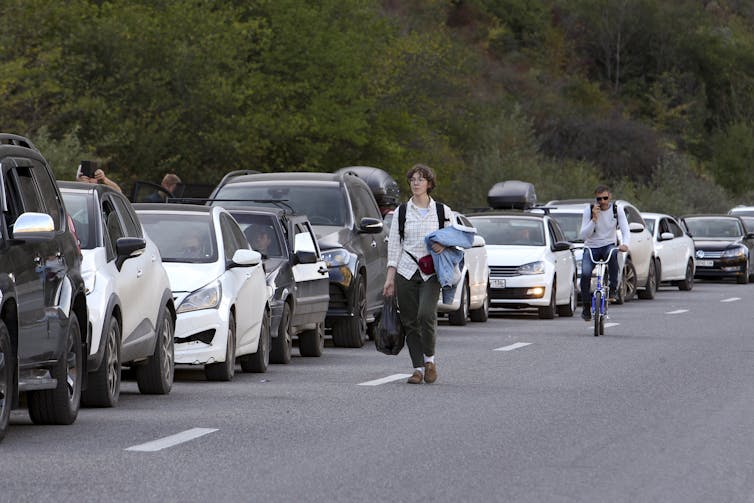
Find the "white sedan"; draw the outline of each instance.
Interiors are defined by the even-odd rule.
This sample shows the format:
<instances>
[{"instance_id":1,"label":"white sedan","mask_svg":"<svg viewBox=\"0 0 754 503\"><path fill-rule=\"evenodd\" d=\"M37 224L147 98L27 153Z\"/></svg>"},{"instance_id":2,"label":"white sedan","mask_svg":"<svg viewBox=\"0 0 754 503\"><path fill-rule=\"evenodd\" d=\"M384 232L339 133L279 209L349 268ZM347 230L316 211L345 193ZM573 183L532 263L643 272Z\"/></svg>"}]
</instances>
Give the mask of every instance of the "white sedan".
<instances>
[{"instance_id":1,"label":"white sedan","mask_svg":"<svg viewBox=\"0 0 754 503\"><path fill-rule=\"evenodd\" d=\"M658 277L661 282L671 282L681 290L691 290L694 282L695 266L695 248L693 239L686 234L678 222L671 216L666 214L642 212L641 214L653 238L658 265Z\"/></svg>"},{"instance_id":2,"label":"white sedan","mask_svg":"<svg viewBox=\"0 0 754 503\"><path fill-rule=\"evenodd\" d=\"M555 219L548 215L530 213L500 212L491 212L469 215L469 220L485 239L490 270L490 301L493 308L521 309L536 308L541 319L552 319L557 312L561 316L573 316L577 304L576 265L572 249L573 245L567 241Z\"/></svg>"},{"instance_id":3,"label":"white sedan","mask_svg":"<svg viewBox=\"0 0 754 503\"><path fill-rule=\"evenodd\" d=\"M171 204L134 204L146 231L158 245L164 265L168 273L177 309L177 321L175 335L175 364L203 365L207 380L229 381L233 378L237 357L244 372L266 372L269 361L270 339L270 306L271 290L267 285L261 254L252 250L238 224L228 211L218 206L213 207Z\"/></svg>"}]
</instances>

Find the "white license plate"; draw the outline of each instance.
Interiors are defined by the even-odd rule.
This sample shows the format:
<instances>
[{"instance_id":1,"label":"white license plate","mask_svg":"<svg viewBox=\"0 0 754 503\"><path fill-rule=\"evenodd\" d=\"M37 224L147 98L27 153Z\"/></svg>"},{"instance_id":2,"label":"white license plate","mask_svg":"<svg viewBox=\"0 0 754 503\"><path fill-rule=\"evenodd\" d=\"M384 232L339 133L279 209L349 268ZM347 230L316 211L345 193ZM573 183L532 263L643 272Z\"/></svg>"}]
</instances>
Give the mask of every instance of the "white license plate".
<instances>
[{"instance_id":1,"label":"white license plate","mask_svg":"<svg viewBox=\"0 0 754 503\"><path fill-rule=\"evenodd\" d=\"M491 279L490 281L492 289L493 288L506 288L506 280L504 279Z\"/></svg>"},{"instance_id":2,"label":"white license plate","mask_svg":"<svg viewBox=\"0 0 754 503\"><path fill-rule=\"evenodd\" d=\"M713 267L713 260L697 260L696 263L697 266L706 267Z\"/></svg>"}]
</instances>

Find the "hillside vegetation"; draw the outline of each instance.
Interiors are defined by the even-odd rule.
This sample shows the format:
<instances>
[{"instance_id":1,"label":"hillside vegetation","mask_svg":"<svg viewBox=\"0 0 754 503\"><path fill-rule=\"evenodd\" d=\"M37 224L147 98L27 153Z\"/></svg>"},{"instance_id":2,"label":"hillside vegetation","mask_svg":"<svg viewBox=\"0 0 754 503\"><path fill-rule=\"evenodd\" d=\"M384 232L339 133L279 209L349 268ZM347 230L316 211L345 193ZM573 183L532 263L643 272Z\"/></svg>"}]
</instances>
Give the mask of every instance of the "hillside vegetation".
<instances>
[{"instance_id":1,"label":"hillside vegetation","mask_svg":"<svg viewBox=\"0 0 754 503\"><path fill-rule=\"evenodd\" d=\"M127 187L135 179L158 181L164 172L175 171L187 182L215 183L231 169L332 171L351 164L386 168L399 180L412 164L424 161L439 174L438 197L457 207L484 207L487 189L498 180L519 179L534 182L540 200L589 196L596 183L611 183L617 196L634 201L641 209L667 212L724 211L736 203L754 201L754 2L735 0L318 0L146 0L4 0L0 5L0 117L3 130L27 135L40 147L61 179L71 179L80 158L97 159L113 178Z\"/></svg>"}]
</instances>

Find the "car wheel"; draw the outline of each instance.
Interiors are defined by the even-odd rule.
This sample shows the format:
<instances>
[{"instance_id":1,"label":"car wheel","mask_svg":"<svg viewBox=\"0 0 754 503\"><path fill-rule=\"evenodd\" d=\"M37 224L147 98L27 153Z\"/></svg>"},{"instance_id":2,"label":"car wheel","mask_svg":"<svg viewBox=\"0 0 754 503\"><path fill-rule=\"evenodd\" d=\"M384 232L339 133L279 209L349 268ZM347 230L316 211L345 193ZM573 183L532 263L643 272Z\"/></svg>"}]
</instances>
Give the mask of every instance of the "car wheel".
<instances>
[{"instance_id":1,"label":"car wheel","mask_svg":"<svg viewBox=\"0 0 754 503\"><path fill-rule=\"evenodd\" d=\"M464 279L463 283L461 286L462 290L461 295L460 306L456 311L448 313L448 320L451 325L463 326L466 325L469 314L469 288L467 279Z\"/></svg>"},{"instance_id":2,"label":"car wheel","mask_svg":"<svg viewBox=\"0 0 754 503\"><path fill-rule=\"evenodd\" d=\"M632 299L636 294L636 283L637 281L635 269L631 260L627 258L624 264L622 277L618 287L618 291L613 304L621 304Z\"/></svg>"},{"instance_id":3,"label":"car wheel","mask_svg":"<svg viewBox=\"0 0 754 503\"><path fill-rule=\"evenodd\" d=\"M486 322L489 316L490 302L490 288L488 283L483 304L479 309L470 310L469 314L472 322Z\"/></svg>"},{"instance_id":4,"label":"car wheel","mask_svg":"<svg viewBox=\"0 0 754 503\"><path fill-rule=\"evenodd\" d=\"M265 309L261 326L258 347L256 352L252 354L241 356L240 361L241 367L244 372L264 373L267 371L270 359L270 337L271 323L269 310Z\"/></svg>"},{"instance_id":5,"label":"car wheel","mask_svg":"<svg viewBox=\"0 0 754 503\"><path fill-rule=\"evenodd\" d=\"M4 322L0 320L0 441L4 437L8 428L11 410L15 393L14 389L15 383L15 358L11 344L9 332Z\"/></svg>"},{"instance_id":6,"label":"car wheel","mask_svg":"<svg viewBox=\"0 0 754 503\"><path fill-rule=\"evenodd\" d=\"M657 289L657 271L655 261L654 259L651 259L649 263L649 267L647 279L644 290L638 290L638 298L648 300L654 299Z\"/></svg>"},{"instance_id":7,"label":"car wheel","mask_svg":"<svg viewBox=\"0 0 754 503\"><path fill-rule=\"evenodd\" d=\"M688 291L692 290L694 283L694 274L693 259L689 259L687 265L684 280L678 283L679 290L684 291Z\"/></svg>"},{"instance_id":8,"label":"car wheel","mask_svg":"<svg viewBox=\"0 0 754 503\"><path fill-rule=\"evenodd\" d=\"M87 389L82 392L82 403L87 406L96 407L112 407L118 402L121 380L121 372L120 351L121 331L117 318L111 315L108 324L103 359L98 369L88 375L88 382Z\"/></svg>"},{"instance_id":9,"label":"car wheel","mask_svg":"<svg viewBox=\"0 0 754 503\"><path fill-rule=\"evenodd\" d=\"M744 268L744 272L736 277L736 280L737 284L747 284L749 281L749 262L747 261Z\"/></svg>"},{"instance_id":10,"label":"car wheel","mask_svg":"<svg viewBox=\"0 0 754 503\"><path fill-rule=\"evenodd\" d=\"M572 317L576 311L577 305L577 296L576 291L575 284L572 280L571 285L570 294L568 304L557 306L557 311L559 316L564 317Z\"/></svg>"},{"instance_id":11,"label":"car wheel","mask_svg":"<svg viewBox=\"0 0 754 503\"><path fill-rule=\"evenodd\" d=\"M556 278L553 278L553 282L551 290L550 302L549 302L548 306L538 308L538 314L540 319L553 319L556 311L556 288L555 284Z\"/></svg>"},{"instance_id":12,"label":"car wheel","mask_svg":"<svg viewBox=\"0 0 754 503\"><path fill-rule=\"evenodd\" d=\"M205 365L204 369L206 379L212 381L231 381L235 373L235 357L236 335L236 329L235 318L232 311L229 316L225 361L208 364Z\"/></svg>"},{"instance_id":13,"label":"car wheel","mask_svg":"<svg viewBox=\"0 0 754 503\"><path fill-rule=\"evenodd\" d=\"M366 311L366 286L361 276L356 276L353 289L354 301L354 315L348 318L337 320L333 326L333 334L332 332L333 344L337 347L347 347L358 348L363 346L367 340Z\"/></svg>"},{"instance_id":14,"label":"car wheel","mask_svg":"<svg viewBox=\"0 0 754 503\"><path fill-rule=\"evenodd\" d=\"M303 331L299 334L299 352L302 357L319 357L322 355L324 348L324 327L323 323L318 323L315 329Z\"/></svg>"},{"instance_id":15,"label":"car wheel","mask_svg":"<svg viewBox=\"0 0 754 503\"><path fill-rule=\"evenodd\" d=\"M81 335L79 323L76 314L71 311L69 324L64 351L51 371L51 376L58 380L56 389L35 391L27 393L27 398L29 415L32 421L37 424L72 424L75 420L79 410L81 395L83 361Z\"/></svg>"},{"instance_id":16,"label":"car wheel","mask_svg":"<svg viewBox=\"0 0 754 503\"><path fill-rule=\"evenodd\" d=\"M175 355L174 348L174 333L175 329L171 311L167 306L163 306L162 312L158 320L158 331L154 354L149 359L145 365L135 367L135 374L139 391L143 394L168 394L171 390L174 378Z\"/></svg>"},{"instance_id":17,"label":"car wheel","mask_svg":"<svg viewBox=\"0 0 754 503\"><path fill-rule=\"evenodd\" d=\"M290 305L286 302L283 306L283 310L278 331L277 337L271 339L270 356L270 362L277 364L288 364L291 358L293 331L292 326L292 315Z\"/></svg>"}]
</instances>

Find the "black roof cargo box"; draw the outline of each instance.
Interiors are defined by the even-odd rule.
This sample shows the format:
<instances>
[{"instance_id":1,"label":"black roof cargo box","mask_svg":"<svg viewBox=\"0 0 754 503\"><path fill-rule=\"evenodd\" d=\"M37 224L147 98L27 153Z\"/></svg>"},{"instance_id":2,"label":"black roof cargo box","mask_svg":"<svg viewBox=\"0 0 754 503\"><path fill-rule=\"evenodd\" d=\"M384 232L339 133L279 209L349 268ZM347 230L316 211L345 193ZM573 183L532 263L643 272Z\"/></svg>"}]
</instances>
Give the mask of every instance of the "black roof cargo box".
<instances>
[{"instance_id":1,"label":"black roof cargo box","mask_svg":"<svg viewBox=\"0 0 754 503\"><path fill-rule=\"evenodd\" d=\"M536 205L536 197L534 185L530 183L517 180L510 180L497 183L489 190L487 198L488 204L495 209L528 209Z\"/></svg>"},{"instance_id":2,"label":"black roof cargo box","mask_svg":"<svg viewBox=\"0 0 754 503\"><path fill-rule=\"evenodd\" d=\"M400 203L400 192L399 185L391 175L382 169L365 166L356 166L339 169L336 173L339 174L349 172L353 173L363 179L370 188L383 215L389 211L395 209Z\"/></svg>"}]
</instances>

